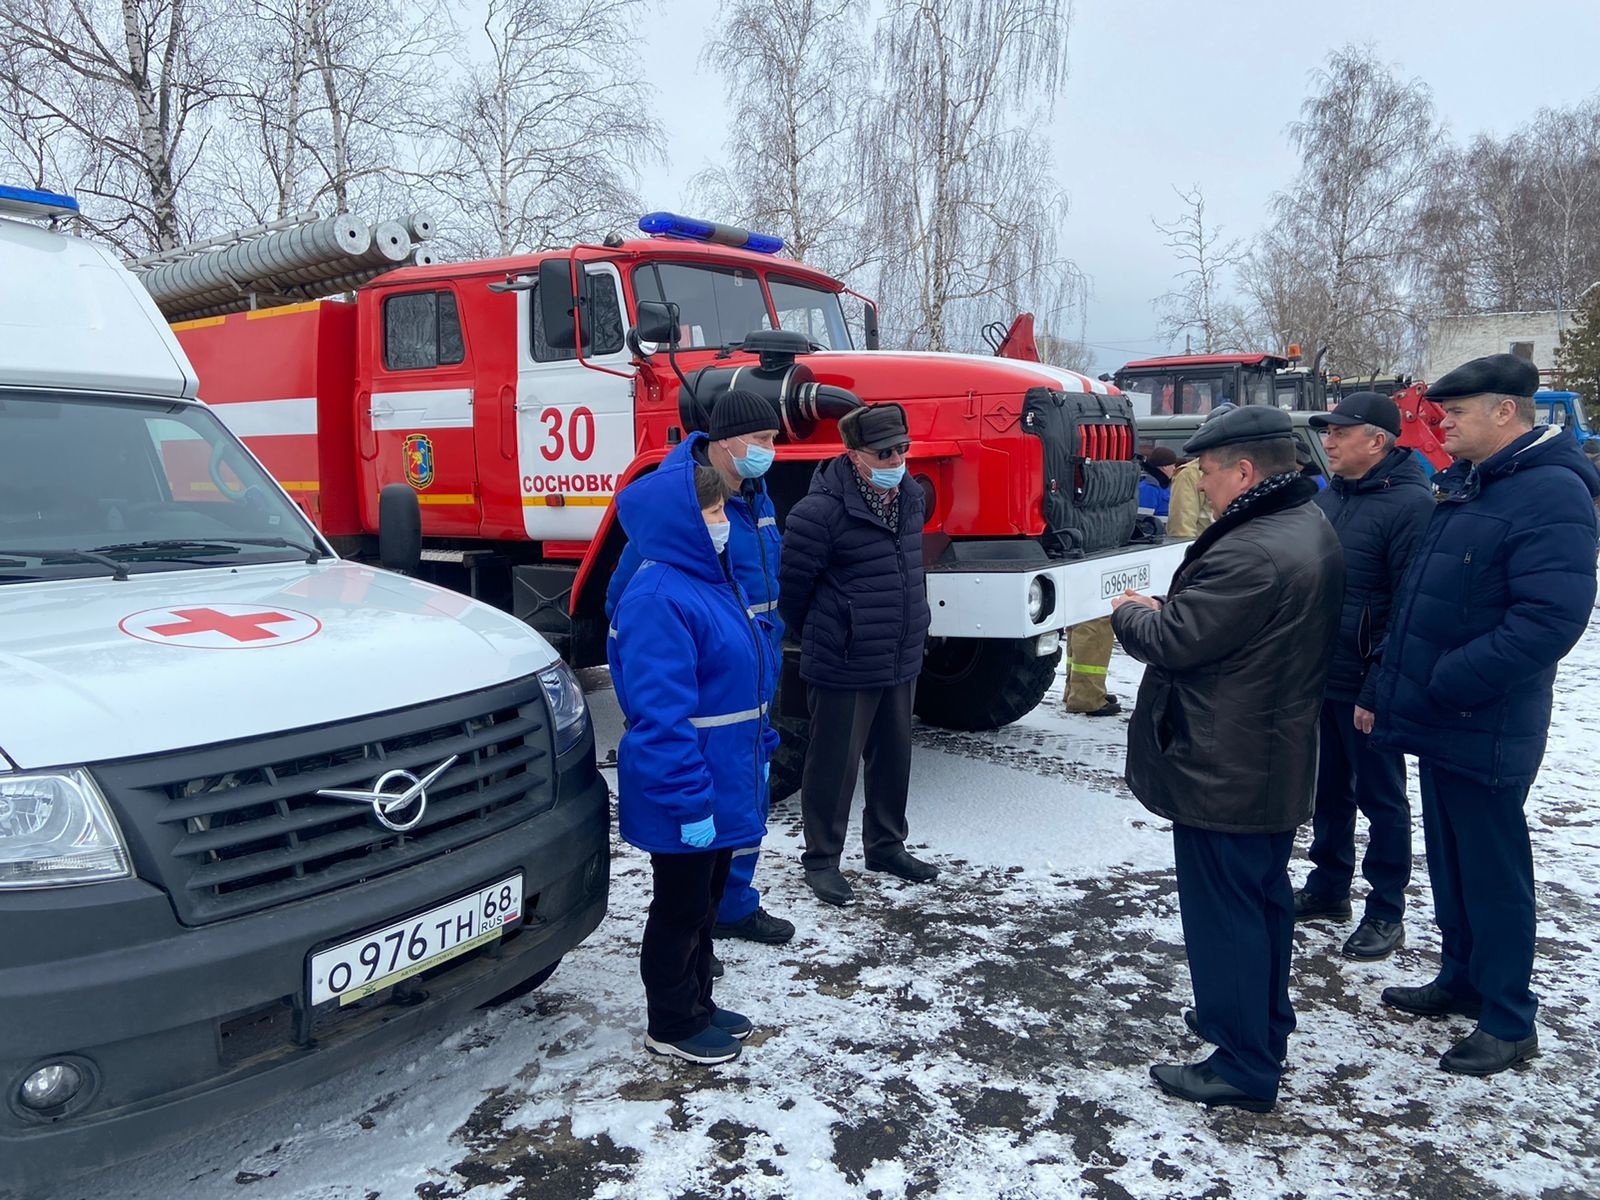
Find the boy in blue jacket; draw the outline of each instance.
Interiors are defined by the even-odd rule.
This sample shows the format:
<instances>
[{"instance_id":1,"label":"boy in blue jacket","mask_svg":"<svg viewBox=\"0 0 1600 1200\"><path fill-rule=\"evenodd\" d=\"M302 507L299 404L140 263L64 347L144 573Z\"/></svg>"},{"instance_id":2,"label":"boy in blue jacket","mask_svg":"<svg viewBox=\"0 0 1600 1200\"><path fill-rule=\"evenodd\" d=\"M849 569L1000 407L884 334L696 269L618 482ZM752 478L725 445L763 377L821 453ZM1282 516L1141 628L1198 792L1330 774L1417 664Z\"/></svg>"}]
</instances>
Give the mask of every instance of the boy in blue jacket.
<instances>
[{"instance_id":1,"label":"boy in blue jacket","mask_svg":"<svg viewBox=\"0 0 1600 1200\"><path fill-rule=\"evenodd\" d=\"M777 664L768 635L737 582L727 555L730 526L723 507L730 491L717 471L684 457L631 484L616 498L619 520L643 559L615 607L608 654L615 691L627 726L619 748L619 831L624 840L650 854L655 887L641 945L640 970L647 999L647 1051L710 1065L735 1059L753 1024L746 1018L712 1001L712 933L734 850L758 845L765 832L763 809L768 757L777 740L766 716Z\"/></svg>"}]
</instances>

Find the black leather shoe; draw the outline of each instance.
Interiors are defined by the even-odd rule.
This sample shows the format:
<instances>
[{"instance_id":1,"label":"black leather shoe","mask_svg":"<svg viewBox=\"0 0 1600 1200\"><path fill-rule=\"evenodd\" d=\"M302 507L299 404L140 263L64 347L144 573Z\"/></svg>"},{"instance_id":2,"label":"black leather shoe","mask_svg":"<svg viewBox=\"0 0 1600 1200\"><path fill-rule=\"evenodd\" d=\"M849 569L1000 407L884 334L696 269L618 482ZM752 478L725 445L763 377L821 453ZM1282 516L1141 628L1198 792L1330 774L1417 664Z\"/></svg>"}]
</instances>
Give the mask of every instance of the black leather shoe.
<instances>
[{"instance_id":1,"label":"black leather shoe","mask_svg":"<svg viewBox=\"0 0 1600 1200\"><path fill-rule=\"evenodd\" d=\"M792 922L770 915L763 907L759 907L740 921L725 923L715 923L713 930L713 938L735 938L776 945L786 943L793 938L796 930Z\"/></svg>"},{"instance_id":2,"label":"black leather shoe","mask_svg":"<svg viewBox=\"0 0 1600 1200\"><path fill-rule=\"evenodd\" d=\"M1443 1055L1439 1064L1445 1071L1472 1076L1486 1076L1494 1074L1531 1059L1538 1055L1538 1039L1536 1030L1527 1038L1514 1041L1502 1040L1478 1029Z\"/></svg>"},{"instance_id":3,"label":"black leather shoe","mask_svg":"<svg viewBox=\"0 0 1600 1200\"><path fill-rule=\"evenodd\" d=\"M1302 888L1294 893L1294 914L1296 923L1320 919L1347 920L1352 917L1352 909L1348 896L1337 900L1321 897Z\"/></svg>"},{"instance_id":4,"label":"black leather shoe","mask_svg":"<svg viewBox=\"0 0 1600 1200\"><path fill-rule=\"evenodd\" d=\"M1369 917L1363 919L1356 929L1343 945L1341 954L1355 960L1372 961L1384 959L1405 945L1405 935L1403 922L1392 922Z\"/></svg>"},{"instance_id":5,"label":"black leather shoe","mask_svg":"<svg viewBox=\"0 0 1600 1200\"><path fill-rule=\"evenodd\" d=\"M805 874L806 881L816 896L826 903L838 906L844 906L852 904L855 898L854 891L837 868L827 868L820 870L808 870Z\"/></svg>"},{"instance_id":6,"label":"black leather shoe","mask_svg":"<svg viewBox=\"0 0 1600 1200\"><path fill-rule=\"evenodd\" d=\"M1118 715L1123 711L1119 702L1115 696L1108 696L1106 702L1099 708L1080 714L1089 717L1108 717Z\"/></svg>"},{"instance_id":7,"label":"black leather shoe","mask_svg":"<svg viewBox=\"0 0 1600 1200\"><path fill-rule=\"evenodd\" d=\"M1276 1102L1253 1097L1223 1080L1208 1066L1203 1064L1161 1064L1150 1067L1150 1074L1160 1088L1169 1095L1210 1106L1234 1106L1258 1113L1271 1112Z\"/></svg>"},{"instance_id":8,"label":"black leather shoe","mask_svg":"<svg viewBox=\"0 0 1600 1200\"><path fill-rule=\"evenodd\" d=\"M1434 982L1418 987L1393 986L1383 989L1381 996L1383 1003L1402 1011L1421 1016L1438 1016L1457 1015L1477 1017L1481 1010L1481 1000L1458 997Z\"/></svg>"},{"instance_id":9,"label":"black leather shoe","mask_svg":"<svg viewBox=\"0 0 1600 1200\"><path fill-rule=\"evenodd\" d=\"M888 852L877 858L867 858L865 864L868 870L888 873L908 881L918 883L930 882L938 877L938 869L931 864L916 858L902 848Z\"/></svg>"}]
</instances>

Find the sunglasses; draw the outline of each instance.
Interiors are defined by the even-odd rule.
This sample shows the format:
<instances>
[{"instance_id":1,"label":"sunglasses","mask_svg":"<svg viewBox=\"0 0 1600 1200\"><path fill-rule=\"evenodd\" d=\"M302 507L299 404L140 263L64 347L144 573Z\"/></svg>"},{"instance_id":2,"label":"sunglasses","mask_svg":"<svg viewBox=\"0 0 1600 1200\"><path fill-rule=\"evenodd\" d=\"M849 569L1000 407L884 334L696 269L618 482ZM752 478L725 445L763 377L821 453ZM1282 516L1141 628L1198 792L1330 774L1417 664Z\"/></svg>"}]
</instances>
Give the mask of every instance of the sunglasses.
<instances>
[{"instance_id":1,"label":"sunglasses","mask_svg":"<svg viewBox=\"0 0 1600 1200\"><path fill-rule=\"evenodd\" d=\"M912 444L908 441L885 448L874 450L865 450L861 452L875 455L878 461L887 461L897 455L903 456L908 454Z\"/></svg>"}]
</instances>

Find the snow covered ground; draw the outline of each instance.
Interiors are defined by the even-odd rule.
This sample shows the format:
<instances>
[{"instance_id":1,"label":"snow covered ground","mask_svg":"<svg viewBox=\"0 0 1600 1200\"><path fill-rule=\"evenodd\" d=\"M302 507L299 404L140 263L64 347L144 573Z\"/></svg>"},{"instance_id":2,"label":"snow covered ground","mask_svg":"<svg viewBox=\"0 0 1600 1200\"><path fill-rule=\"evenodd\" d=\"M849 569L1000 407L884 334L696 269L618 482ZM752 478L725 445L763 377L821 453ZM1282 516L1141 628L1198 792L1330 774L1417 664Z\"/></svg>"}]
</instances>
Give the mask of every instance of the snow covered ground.
<instances>
[{"instance_id":1,"label":"snow covered ground","mask_svg":"<svg viewBox=\"0 0 1600 1200\"><path fill-rule=\"evenodd\" d=\"M728 970L717 997L759 1025L739 1062L709 1071L648 1058L641 1049L643 1001L636 965L649 864L628 847L617 848L610 917L532 998L413 1042L402 1056L225 1126L167 1154L64 1184L47 1198L315 1200L539 1200L574 1197L1337 1197L1578 1199L1600 1193L1600 623L1562 667L1549 756L1529 804L1539 881L1540 1059L1489 1081L1446 1076L1435 1061L1471 1024L1406 1018L1378 1003L1383 985L1431 979L1438 960L1418 820L1408 948L1387 963L1357 964L1336 953L1349 926L1305 925L1296 932L1295 1001L1300 1020L1276 1113L1209 1112L1162 1096L1146 1076L1149 1063L1202 1056L1179 1016L1189 999L1166 827L1133 802L1120 779L1125 721L1066 716L1053 698L1016 726L984 736L919 729L911 812L913 842L945 868L938 884L923 888L859 871L859 840L851 847L859 904L843 911L816 903L800 879L797 805L779 808L759 875L768 908L800 926L787 947L721 943ZM619 724L609 692L593 694L603 754L615 747ZM1111 666L1112 689L1131 699L1139 667L1120 655Z\"/></svg>"}]
</instances>

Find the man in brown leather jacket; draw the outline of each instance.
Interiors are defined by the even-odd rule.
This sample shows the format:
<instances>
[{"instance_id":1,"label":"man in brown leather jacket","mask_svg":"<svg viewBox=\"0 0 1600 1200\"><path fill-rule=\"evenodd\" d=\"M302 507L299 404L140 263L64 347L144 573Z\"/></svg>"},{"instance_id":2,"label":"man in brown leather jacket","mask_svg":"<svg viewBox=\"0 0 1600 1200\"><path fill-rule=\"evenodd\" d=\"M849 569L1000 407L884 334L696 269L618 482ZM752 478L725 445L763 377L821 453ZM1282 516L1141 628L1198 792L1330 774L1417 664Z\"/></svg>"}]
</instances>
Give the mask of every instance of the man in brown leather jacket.
<instances>
[{"instance_id":1,"label":"man in brown leather jacket","mask_svg":"<svg viewBox=\"0 0 1600 1200\"><path fill-rule=\"evenodd\" d=\"M1202 1063L1153 1065L1152 1076L1167 1093L1202 1103L1268 1111L1274 1106L1294 1016L1287 992L1295 908L1287 869L1296 828L1311 818L1323 687L1341 610L1344 570L1338 538L1311 500L1318 488L1298 471L1289 414L1273 407L1251 405L1209 419L1183 449L1199 458L1202 490L1217 518L1189 548L1164 600L1129 593L1114 602L1113 627L1127 653L1147 664L1129 734L1125 776L1136 797L1151 811L1172 821L1180 910L1197 1009L1186 1017L1191 1029L1217 1047Z\"/></svg>"}]
</instances>

